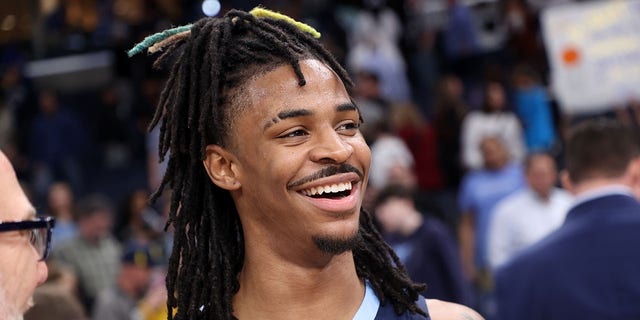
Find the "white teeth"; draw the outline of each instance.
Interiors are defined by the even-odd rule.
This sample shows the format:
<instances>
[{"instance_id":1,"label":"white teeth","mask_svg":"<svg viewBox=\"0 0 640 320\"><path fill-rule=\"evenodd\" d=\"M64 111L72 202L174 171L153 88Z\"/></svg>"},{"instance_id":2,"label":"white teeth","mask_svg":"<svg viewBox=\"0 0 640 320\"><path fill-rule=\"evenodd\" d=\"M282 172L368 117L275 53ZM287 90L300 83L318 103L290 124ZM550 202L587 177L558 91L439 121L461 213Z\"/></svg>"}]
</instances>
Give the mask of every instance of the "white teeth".
<instances>
[{"instance_id":1,"label":"white teeth","mask_svg":"<svg viewBox=\"0 0 640 320\"><path fill-rule=\"evenodd\" d=\"M315 187L309 188L311 189L302 190L301 193L306 196L321 195L327 193L336 193L352 189L352 185L349 181L344 183L334 184L330 185Z\"/></svg>"}]
</instances>

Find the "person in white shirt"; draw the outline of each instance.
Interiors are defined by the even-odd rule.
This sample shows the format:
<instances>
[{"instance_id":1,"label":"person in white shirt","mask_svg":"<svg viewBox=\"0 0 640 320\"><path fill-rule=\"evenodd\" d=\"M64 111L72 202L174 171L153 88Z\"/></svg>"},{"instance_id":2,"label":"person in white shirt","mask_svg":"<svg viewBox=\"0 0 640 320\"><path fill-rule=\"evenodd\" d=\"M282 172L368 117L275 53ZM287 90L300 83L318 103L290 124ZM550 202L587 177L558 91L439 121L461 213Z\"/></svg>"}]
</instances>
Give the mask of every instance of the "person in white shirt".
<instances>
[{"instance_id":1,"label":"person in white shirt","mask_svg":"<svg viewBox=\"0 0 640 320\"><path fill-rule=\"evenodd\" d=\"M483 160L480 145L482 140L488 137L497 136L503 140L508 151L510 159L518 163L522 163L526 150L521 125L515 113L508 109L506 96L503 85L498 82L490 82L486 84L484 95L484 101L482 110L473 111L467 114L462 123L461 134L461 159L464 166L468 169L480 169L483 164Z\"/></svg>"},{"instance_id":2,"label":"person in white shirt","mask_svg":"<svg viewBox=\"0 0 640 320\"><path fill-rule=\"evenodd\" d=\"M545 153L533 153L526 158L525 165L525 173L528 187L501 200L496 206L490 226L488 237L488 260L490 268L494 270L507 261L521 250L539 240L561 225L573 200L571 195L565 190L555 187L558 175L556 165L552 157Z\"/></svg>"},{"instance_id":3,"label":"person in white shirt","mask_svg":"<svg viewBox=\"0 0 640 320\"><path fill-rule=\"evenodd\" d=\"M389 123L380 121L376 126L377 136L374 142L371 146L371 164L369 176L369 187L374 191L380 190L389 185L395 183L399 183L398 179L406 174L398 174L401 173L408 173L412 176L415 163L412 153L404 141L399 137L391 132ZM410 185L415 184L415 181L407 182Z\"/></svg>"}]
</instances>

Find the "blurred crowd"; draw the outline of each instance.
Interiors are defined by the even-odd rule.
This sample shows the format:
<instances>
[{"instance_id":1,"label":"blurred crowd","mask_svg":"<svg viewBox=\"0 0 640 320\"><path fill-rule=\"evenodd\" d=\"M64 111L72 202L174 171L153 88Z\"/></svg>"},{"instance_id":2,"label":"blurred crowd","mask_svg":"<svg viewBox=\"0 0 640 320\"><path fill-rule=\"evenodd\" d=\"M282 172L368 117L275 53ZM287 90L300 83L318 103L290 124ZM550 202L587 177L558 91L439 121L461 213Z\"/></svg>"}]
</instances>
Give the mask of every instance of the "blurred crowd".
<instances>
[{"instance_id":1,"label":"blurred crowd","mask_svg":"<svg viewBox=\"0 0 640 320\"><path fill-rule=\"evenodd\" d=\"M355 82L353 96L365 120L362 131L372 151L372 166L365 208L374 214L381 231L415 280L429 284L425 297L454 301L477 308L489 320L494 314L492 271L518 251L546 235L561 224L572 196L558 187L557 171L563 168L563 149L565 129L584 118L603 115L636 126L640 123L640 103L632 101L604 114L567 117L548 89L549 70L540 29L540 11L572 0L418 0L302 1L272 0L258 3L312 25L322 33L321 40L347 68ZM8 26L5 17L1 28L28 28L29 37L0 37L0 147L9 157L40 213L57 217L48 285L38 289L37 305L25 319L54 319L54 309L65 319L166 319L163 273L171 246L171 230L165 231L166 195L153 205L146 202L160 182L164 170L157 151L158 131L146 131L167 73L151 68L151 57L126 58L125 51L149 34L203 17L200 0L42 0L26 4L0 4L0 9L15 10L18 19L28 19ZM65 74L48 81L35 75L33 62L96 53L107 53L109 64L76 85L64 85ZM221 14L231 8L251 10L258 2L223 0ZM515 215L523 210L552 212L549 217ZM27 12L30 18L23 18L19 12Z\"/></svg>"}]
</instances>

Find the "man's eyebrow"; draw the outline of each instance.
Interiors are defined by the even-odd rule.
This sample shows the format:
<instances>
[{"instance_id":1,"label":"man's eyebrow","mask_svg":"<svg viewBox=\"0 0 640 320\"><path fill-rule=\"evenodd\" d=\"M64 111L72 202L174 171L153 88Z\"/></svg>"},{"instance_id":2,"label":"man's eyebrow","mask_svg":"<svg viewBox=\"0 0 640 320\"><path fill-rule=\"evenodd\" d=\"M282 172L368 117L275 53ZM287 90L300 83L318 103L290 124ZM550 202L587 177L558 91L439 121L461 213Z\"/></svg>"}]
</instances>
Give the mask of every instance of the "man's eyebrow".
<instances>
[{"instance_id":1,"label":"man's eyebrow","mask_svg":"<svg viewBox=\"0 0 640 320\"><path fill-rule=\"evenodd\" d=\"M313 112L307 109L292 109L288 110L282 111L277 114L277 118L273 118L264 125L263 130L263 131L267 129L273 125L281 120L284 120L290 118L305 116L313 115Z\"/></svg>"},{"instance_id":2,"label":"man's eyebrow","mask_svg":"<svg viewBox=\"0 0 640 320\"><path fill-rule=\"evenodd\" d=\"M313 112L309 110L305 109L292 109L294 110L289 110L283 111L279 113L277 115L280 120L283 120L289 118L304 116L308 116L313 114Z\"/></svg>"},{"instance_id":3,"label":"man's eyebrow","mask_svg":"<svg viewBox=\"0 0 640 320\"><path fill-rule=\"evenodd\" d=\"M267 129L281 120L286 120L284 119L313 115L313 112L307 109L292 109L286 110L278 113L277 118L275 117L267 121L263 127L263 131ZM336 106L336 112L358 111L358 108L354 104L350 103L345 103Z\"/></svg>"},{"instance_id":4,"label":"man's eyebrow","mask_svg":"<svg viewBox=\"0 0 640 320\"><path fill-rule=\"evenodd\" d=\"M346 103L337 106L336 109L338 112L353 111L358 111L358 109L354 104L350 103Z\"/></svg>"}]
</instances>

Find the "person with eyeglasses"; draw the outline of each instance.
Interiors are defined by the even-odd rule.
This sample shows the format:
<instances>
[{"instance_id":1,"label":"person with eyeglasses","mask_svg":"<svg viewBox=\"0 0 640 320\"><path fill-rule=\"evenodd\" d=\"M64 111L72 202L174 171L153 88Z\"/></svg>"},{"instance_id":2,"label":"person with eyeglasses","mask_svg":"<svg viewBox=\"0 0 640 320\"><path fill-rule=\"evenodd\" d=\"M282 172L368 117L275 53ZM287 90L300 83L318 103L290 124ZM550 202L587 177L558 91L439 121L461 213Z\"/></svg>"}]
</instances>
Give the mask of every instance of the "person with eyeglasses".
<instances>
[{"instance_id":1,"label":"person with eyeglasses","mask_svg":"<svg viewBox=\"0 0 640 320\"><path fill-rule=\"evenodd\" d=\"M50 217L36 217L35 210L20 185L13 167L6 156L0 150L0 319L7 320L20 320L27 309L33 305L33 300L32 296L36 287L44 283L47 278L48 270L44 261L49 254L51 233L55 220Z\"/></svg>"}]
</instances>

